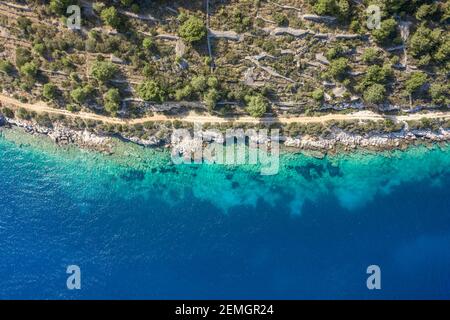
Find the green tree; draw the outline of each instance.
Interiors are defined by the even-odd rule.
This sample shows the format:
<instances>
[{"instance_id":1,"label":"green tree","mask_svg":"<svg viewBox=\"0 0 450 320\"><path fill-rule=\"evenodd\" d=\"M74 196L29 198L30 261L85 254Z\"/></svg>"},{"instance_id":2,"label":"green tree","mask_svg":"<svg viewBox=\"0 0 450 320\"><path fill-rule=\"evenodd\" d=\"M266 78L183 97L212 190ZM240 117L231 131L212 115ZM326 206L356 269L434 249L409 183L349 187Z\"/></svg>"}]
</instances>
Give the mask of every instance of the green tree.
<instances>
[{"instance_id":1,"label":"green tree","mask_svg":"<svg viewBox=\"0 0 450 320\"><path fill-rule=\"evenodd\" d=\"M390 18L382 21L381 24L380 29L373 29L372 34L373 36L379 44L386 44L390 41L396 36L397 32L397 23L394 18Z\"/></svg>"},{"instance_id":2,"label":"green tree","mask_svg":"<svg viewBox=\"0 0 450 320\"><path fill-rule=\"evenodd\" d=\"M176 90L175 95L175 99L178 101L180 101L186 98L189 98L192 94L193 90L191 86L190 85L186 85L186 86L180 89Z\"/></svg>"},{"instance_id":3,"label":"green tree","mask_svg":"<svg viewBox=\"0 0 450 320\"><path fill-rule=\"evenodd\" d=\"M94 88L90 85L88 84L83 87L79 87L71 91L70 95L71 97L76 103L81 104L85 103L94 90Z\"/></svg>"},{"instance_id":4,"label":"green tree","mask_svg":"<svg viewBox=\"0 0 450 320\"><path fill-rule=\"evenodd\" d=\"M340 45L336 45L328 50L325 55L328 60L330 60L330 61L340 57L343 55L344 51L343 47Z\"/></svg>"},{"instance_id":5,"label":"green tree","mask_svg":"<svg viewBox=\"0 0 450 320\"><path fill-rule=\"evenodd\" d=\"M390 66L386 65L382 67L377 65L373 65L368 67L365 75L360 85L361 88L363 89L374 84L382 84L384 85L392 75L392 70Z\"/></svg>"},{"instance_id":6,"label":"green tree","mask_svg":"<svg viewBox=\"0 0 450 320\"><path fill-rule=\"evenodd\" d=\"M50 3L50 9L55 13L61 15L65 14L68 6L75 2L76 1L66 0L51 0Z\"/></svg>"},{"instance_id":7,"label":"green tree","mask_svg":"<svg viewBox=\"0 0 450 320\"><path fill-rule=\"evenodd\" d=\"M217 102L219 99L219 93L216 89L212 88L208 90L208 91L204 96L204 102L210 112L216 107Z\"/></svg>"},{"instance_id":8,"label":"green tree","mask_svg":"<svg viewBox=\"0 0 450 320\"><path fill-rule=\"evenodd\" d=\"M204 76L200 75L201 76L196 76L192 78L191 82L191 86L193 89L195 91L200 93L205 91L207 87L207 80Z\"/></svg>"},{"instance_id":9,"label":"green tree","mask_svg":"<svg viewBox=\"0 0 450 320\"><path fill-rule=\"evenodd\" d=\"M143 100L148 101L152 101L161 102L165 100L165 94L164 90L160 87L158 83L152 80L148 80L139 85L137 90L139 95Z\"/></svg>"},{"instance_id":10,"label":"green tree","mask_svg":"<svg viewBox=\"0 0 450 320\"><path fill-rule=\"evenodd\" d=\"M442 35L442 29L437 28L432 30L428 28L424 25L421 25L416 31L410 39L408 51L416 58L420 58L426 55L431 56L438 47L439 47Z\"/></svg>"},{"instance_id":11,"label":"green tree","mask_svg":"<svg viewBox=\"0 0 450 320\"><path fill-rule=\"evenodd\" d=\"M178 31L180 36L185 40L189 42L196 42L201 40L205 37L207 32L206 27L204 23L201 19L197 17L192 15L187 18L180 26Z\"/></svg>"},{"instance_id":12,"label":"green tree","mask_svg":"<svg viewBox=\"0 0 450 320\"><path fill-rule=\"evenodd\" d=\"M416 18L419 20L424 20L437 13L438 7L437 3L433 3L431 4L424 4L421 6L419 8L416 13Z\"/></svg>"},{"instance_id":13,"label":"green tree","mask_svg":"<svg viewBox=\"0 0 450 320\"><path fill-rule=\"evenodd\" d=\"M38 66L33 62L26 62L20 69L20 73L25 76L33 79L37 76L38 68Z\"/></svg>"},{"instance_id":14,"label":"green tree","mask_svg":"<svg viewBox=\"0 0 450 320\"><path fill-rule=\"evenodd\" d=\"M342 57L337 59L336 59L331 62L329 68L329 73L332 77L336 79L341 80L346 77L347 74L349 69L349 62L347 58Z\"/></svg>"},{"instance_id":15,"label":"green tree","mask_svg":"<svg viewBox=\"0 0 450 320\"><path fill-rule=\"evenodd\" d=\"M104 83L112 79L114 75L118 72L118 70L117 66L110 62L104 61L96 61L93 66L91 72L91 76L92 76L99 81L99 82Z\"/></svg>"},{"instance_id":16,"label":"green tree","mask_svg":"<svg viewBox=\"0 0 450 320\"><path fill-rule=\"evenodd\" d=\"M406 90L410 95L416 92L427 82L427 78L428 78L426 74L422 72L413 72L415 73L411 73L405 84L405 88Z\"/></svg>"},{"instance_id":17,"label":"green tree","mask_svg":"<svg viewBox=\"0 0 450 320\"><path fill-rule=\"evenodd\" d=\"M48 83L43 86L43 96L48 100L53 100L56 98L57 94L57 86L51 83Z\"/></svg>"},{"instance_id":18,"label":"green tree","mask_svg":"<svg viewBox=\"0 0 450 320\"><path fill-rule=\"evenodd\" d=\"M369 48L365 50L361 58L364 63L369 64L378 64L380 61L380 52L375 48Z\"/></svg>"},{"instance_id":19,"label":"green tree","mask_svg":"<svg viewBox=\"0 0 450 320\"><path fill-rule=\"evenodd\" d=\"M444 63L450 60L450 38L447 38L441 45L438 49L436 53L434 55L434 59L437 61Z\"/></svg>"},{"instance_id":20,"label":"green tree","mask_svg":"<svg viewBox=\"0 0 450 320\"><path fill-rule=\"evenodd\" d=\"M339 0L338 2L337 0L338 14L341 19L349 17L351 12L351 8L349 0Z\"/></svg>"},{"instance_id":21,"label":"green tree","mask_svg":"<svg viewBox=\"0 0 450 320\"><path fill-rule=\"evenodd\" d=\"M316 1L314 6L313 9L316 14L321 15L332 15L336 14L337 10L337 4L335 0L319 0L317 1Z\"/></svg>"},{"instance_id":22,"label":"green tree","mask_svg":"<svg viewBox=\"0 0 450 320\"><path fill-rule=\"evenodd\" d=\"M42 56L45 52L45 45L42 43L35 43L33 46L33 51Z\"/></svg>"},{"instance_id":23,"label":"green tree","mask_svg":"<svg viewBox=\"0 0 450 320\"><path fill-rule=\"evenodd\" d=\"M101 2L94 2L92 7L93 7L94 12L98 13L102 13L100 12L105 8L105 4Z\"/></svg>"},{"instance_id":24,"label":"green tree","mask_svg":"<svg viewBox=\"0 0 450 320\"><path fill-rule=\"evenodd\" d=\"M261 118L267 111L268 107L268 104L266 100L263 96L259 95L254 95L256 96L250 96L246 97L247 103L246 111L253 117L257 118Z\"/></svg>"},{"instance_id":25,"label":"green tree","mask_svg":"<svg viewBox=\"0 0 450 320\"><path fill-rule=\"evenodd\" d=\"M119 14L116 8L112 6L102 10L100 15L103 22L109 25L114 28L119 28L121 21Z\"/></svg>"},{"instance_id":26,"label":"green tree","mask_svg":"<svg viewBox=\"0 0 450 320\"><path fill-rule=\"evenodd\" d=\"M321 15L328 15L337 16L341 20L349 16L351 12L350 4L348 0L314 0L313 3L314 3L313 10L316 14Z\"/></svg>"},{"instance_id":27,"label":"green tree","mask_svg":"<svg viewBox=\"0 0 450 320\"><path fill-rule=\"evenodd\" d=\"M120 105L120 95L119 90L115 88L110 88L104 95L104 104L105 110L109 113L113 115L116 115Z\"/></svg>"},{"instance_id":28,"label":"green tree","mask_svg":"<svg viewBox=\"0 0 450 320\"><path fill-rule=\"evenodd\" d=\"M289 19L284 14L277 12L276 11L273 15L273 19L276 23L277 25L281 27L285 27L289 25Z\"/></svg>"},{"instance_id":29,"label":"green tree","mask_svg":"<svg viewBox=\"0 0 450 320\"><path fill-rule=\"evenodd\" d=\"M430 94L434 103L440 105L449 104L450 102L449 95L450 89L450 85L446 84L435 83L430 86Z\"/></svg>"},{"instance_id":30,"label":"green tree","mask_svg":"<svg viewBox=\"0 0 450 320\"><path fill-rule=\"evenodd\" d=\"M319 89L314 90L311 95L313 99L319 102L323 100L324 98L324 92L323 90L319 88Z\"/></svg>"},{"instance_id":31,"label":"green tree","mask_svg":"<svg viewBox=\"0 0 450 320\"><path fill-rule=\"evenodd\" d=\"M219 84L219 80L216 77L212 76L208 78L207 83L208 87L213 88L217 88Z\"/></svg>"},{"instance_id":32,"label":"green tree","mask_svg":"<svg viewBox=\"0 0 450 320\"><path fill-rule=\"evenodd\" d=\"M377 104L382 102L385 100L386 90L384 86L380 84L373 84L365 90L364 95L364 100L369 103Z\"/></svg>"}]
</instances>

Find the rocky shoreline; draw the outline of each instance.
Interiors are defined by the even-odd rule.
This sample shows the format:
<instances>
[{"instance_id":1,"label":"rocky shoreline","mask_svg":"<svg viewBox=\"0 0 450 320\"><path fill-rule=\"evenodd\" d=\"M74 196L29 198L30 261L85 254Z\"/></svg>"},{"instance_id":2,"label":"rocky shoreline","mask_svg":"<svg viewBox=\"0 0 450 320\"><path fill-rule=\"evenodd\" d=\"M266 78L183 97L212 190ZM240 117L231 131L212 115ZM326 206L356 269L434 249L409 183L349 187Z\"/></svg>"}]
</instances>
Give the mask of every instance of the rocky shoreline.
<instances>
[{"instance_id":1,"label":"rocky shoreline","mask_svg":"<svg viewBox=\"0 0 450 320\"><path fill-rule=\"evenodd\" d=\"M305 135L294 137L280 136L280 144L285 150L318 152L322 154L333 153L340 151L350 151L358 149L364 149L378 151L398 149L404 149L412 144L423 143L437 143L450 141L450 129L441 128L437 131L427 130L403 130L398 132L390 133L355 134L336 129L324 136ZM13 126L21 128L27 133L35 135L46 135L57 144L62 146L72 144L82 148L107 153L113 153L113 138L115 137L125 142L131 142L146 147L160 147L173 148L182 152L191 152L199 145L194 139L184 140L180 139L173 145L170 140L170 136L161 138L152 136L144 140L137 137L129 137L122 135L100 134L85 130L78 130L69 128L58 122L53 123L51 128L40 125L32 121L26 120L11 119L0 115L0 126ZM201 136L209 136L214 133L204 131ZM270 143L270 138L258 143Z\"/></svg>"},{"instance_id":2,"label":"rocky shoreline","mask_svg":"<svg viewBox=\"0 0 450 320\"><path fill-rule=\"evenodd\" d=\"M415 143L437 143L450 141L450 130L443 129L441 128L437 133L430 130L414 130L408 131L404 130L392 133L361 134L353 134L340 130L336 130L324 138L305 135L305 136L295 138L289 137L285 137L284 146L304 150L311 150L327 152L332 152L338 150L350 151L359 148L381 151L381 150L404 149L408 146Z\"/></svg>"},{"instance_id":3,"label":"rocky shoreline","mask_svg":"<svg viewBox=\"0 0 450 320\"><path fill-rule=\"evenodd\" d=\"M112 141L111 137L103 136L95 134L86 130L74 130L66 127L56 122L53 124L52 128L41 126L31 121L6 118L0 115L0 126L14 126L22 129L27 133L34 135L44 135L48 137L57 144L62 146L72 144L76 145L83 148L108 153L112 153Z\"/></svg>"}]
</instances>

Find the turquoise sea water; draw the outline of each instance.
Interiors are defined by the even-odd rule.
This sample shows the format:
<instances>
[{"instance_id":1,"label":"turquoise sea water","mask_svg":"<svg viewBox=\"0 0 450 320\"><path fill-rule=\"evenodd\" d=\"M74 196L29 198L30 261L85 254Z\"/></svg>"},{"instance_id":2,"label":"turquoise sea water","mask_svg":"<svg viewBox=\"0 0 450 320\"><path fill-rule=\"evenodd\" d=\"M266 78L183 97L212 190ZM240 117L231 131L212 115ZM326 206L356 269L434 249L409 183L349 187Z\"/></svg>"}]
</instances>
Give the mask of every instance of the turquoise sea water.
<instances>
[{"instance_id":1,"label":"turquoise sea water","mask_svg":"<svg viewBox=\"0 0 450 320\"><path fill-rule=\"evenodd\" d=\"M0 142L0 298L293 298L364 298L450 298L450 146L416 147L403 151L375 153L362 151L317 159L303 154L282 153L279 175L261 176L256 166L172 165L167 151L146 149L130 144L117 144L115 154L111 156L71 148L58 148L46 139L38 139L15 130L2 131ZM66 267L73 264L81 267L82 289L73 291L66 288ZM366 268L375 264L381 267L381 290L368 290Z\"/></svg>"}]
</instances>

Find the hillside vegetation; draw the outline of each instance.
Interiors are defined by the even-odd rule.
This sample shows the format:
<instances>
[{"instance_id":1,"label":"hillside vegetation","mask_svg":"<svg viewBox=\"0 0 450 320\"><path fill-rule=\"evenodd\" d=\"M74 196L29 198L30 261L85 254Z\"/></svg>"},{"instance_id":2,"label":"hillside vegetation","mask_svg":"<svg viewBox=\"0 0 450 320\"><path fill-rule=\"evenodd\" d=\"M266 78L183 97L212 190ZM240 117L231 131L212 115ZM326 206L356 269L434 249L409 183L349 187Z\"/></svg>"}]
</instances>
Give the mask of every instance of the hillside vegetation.
<instances>
[{"instance_id":1,"label":"hillside vegetation","mask_svg":"<svg viewBox=\"0 0 450 320\"><path fill-rule=\"evenodd\" d=\"M402 112L417 108L448 108L450 99L448 76L450 69L450 1L404 0L266 0L168 0L148 1L126 0L114 1L37 0L33 1L0 1L0 85L3 92L25 101L45 100L53 106L75 112L80 110L108 115L135 118L154 112L179 112L184 109L199 109L216 115L247 114L258 118L266 114L315 114L325 110L372 109L381 112ZM73 16L66 9L73 4L81 7L81 28L73 30L67 27ZM366 9L375 4L380 11L379 28L369 28L368 24L375 16Z\"/></svg>"}]
</instances>

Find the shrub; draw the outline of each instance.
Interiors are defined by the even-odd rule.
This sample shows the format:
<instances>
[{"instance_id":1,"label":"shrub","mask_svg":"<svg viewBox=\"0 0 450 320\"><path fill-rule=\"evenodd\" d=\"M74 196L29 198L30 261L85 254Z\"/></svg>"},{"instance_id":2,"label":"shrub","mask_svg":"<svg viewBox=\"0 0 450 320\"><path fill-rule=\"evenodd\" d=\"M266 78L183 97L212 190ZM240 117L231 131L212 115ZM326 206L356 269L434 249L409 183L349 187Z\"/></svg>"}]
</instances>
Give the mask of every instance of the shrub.
<instances>
[{"instance_id":1,"label":"shrub","mask_svg":"<svg viewBox=\"0 0 450 320\"><path fill-rule=\"evenodd\" d=\"M153 76L155 72L155 67L148 63L145 63L144 67L142 69L142 75L143 75L148 78L152 77Z\"/></svg>"},{"instance_id":2,"label":"shrub","mask_svg":"<svg viewBox=\"0 0 450 320\"><path fill-rule=\"evenodd\" d=\"M425 73L421 72L413 72L415 73L411 73L407 81L406 82L405 87L406 91L410 94L414 93L422 87L427 81L427 76Z\"/></svg>"},{"instance_id":3,"label":"shrub","mask_svg":"<svg viewBox=\"0 0 450 320\"><path fill-rule=\"evenodd\" d=\"M384 20L381 23L380 29L373 29L372 34L373 36L379 44L386 44L396 36L397 32L397 22L392 18Z\"/></svg>"},{"instance_id":4,"label":"shrub","mask_svg":"<svg viewBox=\"0 0 450 320\"><path fill-rule=\"evenodd\" d=\"M101 2L94 2L92 8L93 6L93 10L97 13L101 13L102 9L103 10L105 6L105 4Z\"/></svg>"},{"instance_id":5,"label":"shrub","mask_svg":"<svg viewBox=\"0 0 450 320\"><path fill-rule=\"evenodd\" d=\"M178 101L180 101L186 98L188 98L192 95L192 91L193 91L191 86L189 85L187 85L181 89L176 90L175 95L175 99Z\"/></svg>"},{"instance_id":6,"label":"shrub","mask_svg":"<svg viewBox=\"0 0 450 320\"><path fill-rule=\"evenodd\" d=\"M369 48L365 50L361 58L362 58L362 61L367 64L376 64L380 62L380 52L375 48Z\"/></svg>"},{"instance_id":7,"label":"shrub","mask_svg":"<svg viewBox=\"0 0 450 320\"><path fill-rule=\"evenodd\" d=\"M289 19L283 14L276 12L273 14L273 18L276 24L281 27L284 27L289 25Z\"/></svg>"},{"instance_id":8,"label":"shrub","mask_svg":"<svg viewBox=\"0 0 450 320\"><path fill-rule=\"evenodd\" d=\"M350 13L350 4L348 0L319 0L314 2L313 11L319 15L331 15L336 16L341 19L348 17Z\"/></svg>"},{"instance_id":9,"label":"shrub","mask_svg":"<svg viewBox=\"0 0 450 320\"><path fill-rule=\"evenodd\" d=\"M44 113L40 114L37 114L35 118L36 122L41 126L44 126L49 128L53 127L53 124L48 113Z\"/></svg>"},{"instance_id":10,"label":"shrub","mask_svg":"<svg viewBox=\"0 0 450 320\"><path fill-rule=\"evenodd\" d=\"M435 50L439 47L442 34L442 30L437 28L432 30L423 25L421 25L416 31L413 35L410 40L409 47L409 51L414 57L419 58L425 55L432 55Z\"/></svg>"},{"instance_id":11,"label":"shrub","mask_svg":"<svg viewBox=\"0 0 450 320\"><path fill-rule=\"evenodd\" d=\"M45 52L45 45L42 43L35 43L33 46L33 51L42 56Z\"/></svg>"},{"instance_id":12,"label":"shrub","mask_svg":"<svg viewBox=\"0 0 450 320\"><path fill-rule=\"evenodd\" d=\"M266 112L268 108L268 105L266 100L263 96L259 95L255 95L257 96L250 96L246 97L247 103L246 111L253 117L257 118L261 118Z\"/></svg>"},{"instance_id":13,"label":"shrub","mask_svg":"<svg viewBox=\"0 0 450 320\"><path fill-rule=\"evenodd\" d=\"M132 4L130 9L131 9L132 12L137 14L138 13L140 12L140 6L138 4L134 3L135 4Z\"/></svg>"},{"instance_id":14,"label":"shrub","mask_svg":"<svg viewBox=\"0 0 450 320\"><path fill-rule=\"evenodd\" d=\"M434 55L434 59L437 61L444 63L450 59L450 39L447 38L441 45L438 49L436 53Z\"/></svg>"},{"instance_id":15,"label":"shrub","mask_svg":"<svg viewBox=\"0 0 450 320\"><path fill-rule=\"evenodd\" d=\"M26 36L30 34L32 31L32 24L31 20L25 17L19 17L17 20L17 24L19 28Z\"/></svg>"},{"instance_id":16,"label":"shrub","mask_svg":"<svg viewBox=\"0 0 450 320\"><path fill-rule=\"evenodd\" d=\"M207 83L208 87L213 88L217 88L219 83L218 79L215 77L209 77L207 81Z\"/></svg>"},{"instance_id":17,"label":"shrub","mask_svg":"<svg viewBox=\"0 0 450 320\"><path fill-rule=\"evenodd\" d=\"M1 113L6 117L11 119L15 117L14 111L6 107L5 106L2 110L1 108Z\"/></svg>"},{"instance_id":18,"label":"shrub","mask_svg":"<svg viewBox=\"0 0 450 320\"><path fill-rule=\"evenodd\" d=\"M364 93L364 100L368 102L369 103L377 104L382 102L385 100L386 90L384 86L380 84L372 84Z\"/></svg>"},{"instance_id":19,"label":"shrub","mask_svg":"<svg viewBox=\"0 0 450 320\"><path fill-rule=\"evenodd\" d=\"M450 102L448 96L450 91L450 87L446 84L435 83L430 86L430 94L433 102L439 105L442 105L447 104Z\"/></svg>"},{"instance_id":20,"label":"shrub","mask_svg":"<svg viewBox=\"0 0 450 320\"><path fill-rule=\"evenodd\" d=\"M57 86L51 83L48 83L43 86L43 96L48 100L53 100L56 98L57 92Z\"/></svg>"},{"instance_id":21,"label":"shrub","mask_svg":"<svg viewBox=\"0 0 450 320\"><path fill-rule=\"evenodd\" d=\"M249 29L252 25L252 21L250 17L245 14L240 8L235 8L231 14L231 18L230 16L229 19L231 23L234 30L239 33L242 33Z\"/></svg>"},{"instance_id":22,"label":"shrub","mask_svg":"<svg viewBox=\"0 0 450 320\"><path fill-rule=\"evenodd\" d=\"M330 64L329 70L329 74L334 78L340 80L344 78L347 74L349 67L349 62L347 58L345 58L341 57L332 61Z\"/></svg>"},{"instance_id":23,"label":"shrub","mask_svg":"<svg viewBox=\"0 0 450 320\"><path fill-rule=\"evenodd\" d=\"M21 108L18 109L16 114L19 119L26 120L30 120L31 118L31 114L25 109L21 107Z\"/></svg>"},{"instance_id":24,"label":"shrub","mask_svg":"<svg viewBox=\"0 0 450 320\"><path fill-rule=\"evenodd\" d=\"M365 88L374 84L384 84L387 82L388 78L392 76L392 71L390 67L391 66L385 66L381 67L377 65L373 65L368 67L365 75L364 78L361 83L360 88L364 89Z\"/></svg>"},{"instance_id":25,"label":"shrub","mask_svg":"<svg viewBox=\"0 0 450 320\"><path fill-rule=\"evenodd\" d=\"M341 57L344 51L344 49L339 45L338 45L334 47L329 49L326 53L325 55L328 60L330 60L330 61L335 59Z\"/></svg>"},{"instance_id":26,"label":"shrub","mask_svg":"<svg viewBox=\"0 0 450 320\"><path fill-rule=\"evenodd\" d=\"M10 62L6 60L1 59L0 62L0 71L7 74L11 74L13 72L14 68L13 64Z\"/></svg>"},{"instance_id":27,"label":"shrub","mask_svg":"<svg viewBox=\"0 0 450 320\"><path fill-rule=\"evenodd\" d=\"M66 13L67 8L71 3L73 1L67 0L51 0L50 3L50 10L55 13L58 14L62 15Z\"/></svg>"},{"instance_id":28,"label":"shrub","mask_svg":"<svg viewBox=\"0 0 450 320\"><path fill-rule=\"evenodd\" d=\"M212 88L208 90L208 91L204 96L204 102L206 105L209 111L211 111L215 108L216 104L219 99L219 93L216 89Z\"/></svg>"},{"instance_id":29,"label":"shrub","mask_svg":"<svg viewBox=\"0 0 450 320\"><path fill-rule=\"evenodd\" d=\"M205 90L207 87L207 81L205 77L200 75L201 76L196 76L192 78L191 83L191 87L192 87L194 91L201 92L205 91Z\"/></svg>"},{"instance_id":30,"label":"shrub","mask_svg":"<svg viewBox=\"0 0 450 320\"><path fill-rule=\"evenodd\" d=\"M111 6L102 10L100 15L103 22L111 26L112 27L117 29L120 25L121 24L121 20L117 10L115 7Z\"/></svg>"},{"instance_id":31,"label":"shrub","mask_svg":"<svg viewBox=\"0 0 450 320\"><path fill-rule=\"evenodd\" d=\"M38 66L33 62L26 62L20 69L20 73L25 76L33 79L36 77L38 70Z\"/></svg>"},{"instance_id":32,"label":"shrub","mask_svg":"<svg viewBox=\"0 0 450 320\"><path fill-rule=\"evenodd\" d=\"M104 104L105 110L109 113L113 115L116 115L120 105L120 94L118 89L114 88L112 88L107 91L104 95Z\"/></svg>"},{"instance_id":33,"label":"shrub","mask_svg":"<svg viewBox=\"0 0 450 320\"><path fill-rule=\"evenodd\" d=\"M120 0L120 2L123 6L127 7L131 6L131 5L133 2L133 0Z\"/></svg>"},{"instance_id":34,"label":"shrub","mask_svg":"<svg viewBox=\"0 0 450 320\"><path fill-rule=\"evenodd\" d=\"M324 99L324 91L321 89L317 89L313 91L311 95L313 99L320 102L321 101Z\"/></svg>"},{"instance_id":35,"label":"shrub","mask_svg":"<svg viewBox=\"0 0 450 320\"><path fill-rule=\"evenodd\" d=\"M432 16L433 15L437 12L438 7L439 6L435 3L431 4L424 4L421 6L419 8L416 13L416 18L419 20L424 20L428 17Z\"/></svg>"},{"instance_id":36,"label":"shrub","mask_svg":"<svg viewBox=\"0 0 450 320\"><path fill-rule=\"evenodd\" d=\"M79 108L76 106L78 105L70 104L68 105L67 105L66 109L71 112L75 112L79 111Z\"/></svg>"},{"instance_id":37,"label":"shrub","mask_svg":"<svg viewBox=\"0 0 450 320\"><path fill-rule=\"evenodd\" d=\"M148 80L139 85L137 90L139 95L143 100L148 101L152 101L161 102L165 100L165 94L164 90L160 87L158 83L152 80Z\"/></svg>"},{"instance_id":38,"label":"shrub","mask_svg":"<svg viewBox=\"0 0 450 320\"><path fill-rule=\"evenodd\" d=\"M181 25L179 28L179 35L185 40L192 43L198 41L202 40L206 35L207 30L205 25L203 21L199 18L195 16L189 16Z\"/></svg>"},{"instance_id":39,"label":"shrub","mask_svg":"<svg viewBox=\"0 0 450 320\"><path fill-rule=\"evenodd\" d=\"M108 81L113 78L114 74L118 72L118 70L117 66L110 62L104 61L96 61L93 66L91 71L91 75L100 82L103 83Z\"/></svg>"},{"instance_id":40,"label":"shrub","mask_svg":"<svg viewBox=\"0 0 450 320\"><path fill-rule=\"evenodd\" d=\"M86 85L83 87L79 87L71 91L70 95L73 100L77 103L79 104L83 104L88 98L92 93L94 90L94 88L90 85Z\"/></svg>"},{"instance_id":41,"label":"shrub","mask_svg":"<svg viewBox=\"0 0 450 320\"><path fill-rule=\"evenodd\" d=\"M153 38L148 37L144 38L144 39L142 44L145 49L150 50L153 48L154 44L154 43L152 39Z\"/></svg>"},{"instance_id":42,"label":"shrub","mask_svg":"<svg viewBox=\"0 0 450 320\"><path fill-rule=\"evenodd\" d=\"M30 62L32 59L31 52L27 49L21 47L17 47L19 48L16 48L16 57L15 59L16 65L18 68L22 67L25 63Z\"/></svg>"}]
</instances>

